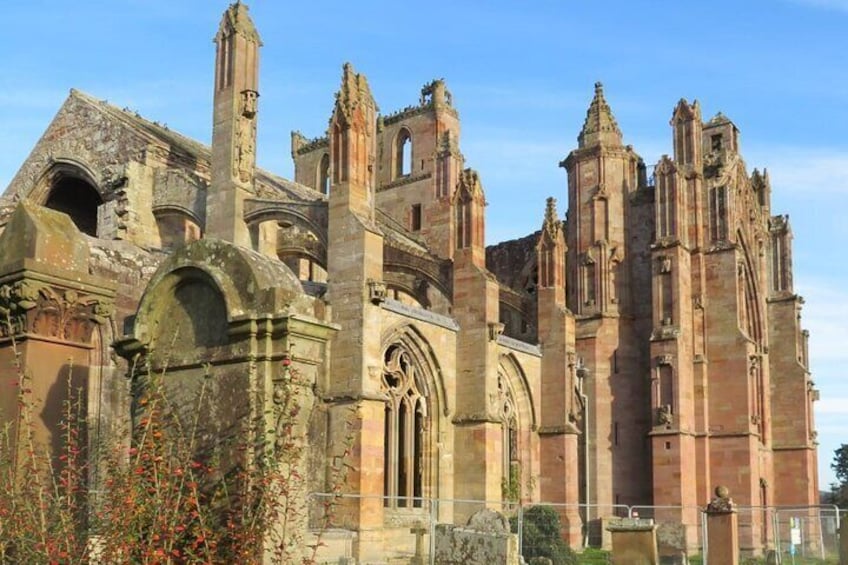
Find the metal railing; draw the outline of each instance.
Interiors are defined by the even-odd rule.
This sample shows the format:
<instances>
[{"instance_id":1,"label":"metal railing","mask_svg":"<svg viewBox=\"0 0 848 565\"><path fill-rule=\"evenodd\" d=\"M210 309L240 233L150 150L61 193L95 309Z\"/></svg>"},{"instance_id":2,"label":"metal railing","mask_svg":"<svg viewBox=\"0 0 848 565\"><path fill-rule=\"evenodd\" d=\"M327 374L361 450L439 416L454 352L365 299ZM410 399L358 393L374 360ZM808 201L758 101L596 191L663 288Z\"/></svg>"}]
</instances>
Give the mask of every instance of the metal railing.
<instances>
[{"instance_id":1,"label":"metal railing","mask_svg":"<svg viewBox=\"0 0 848 565\"><path fill-rule=\"evenodd\" d=\"M538 555L542 549L533 545L539 538L538 512L528 513L532 507L545 506L559 517L561 537L572 540L572 550L580 551L590 546L610 550L610 535L606 529L611 521L623 518L650 520L656 525L658 546L661 555L707 555L706 536L707 526L703 507L627 505L595 505L550 503L543 501L521 502L415 497L389 497L331 493L312 493L309 506L310 544L320 545L318 562L340 563L340 559L362 560L362 555L354 555L354 547L363 548L372 543L372 556L416 564L435 563L437 555L452 532L471 532L473 528L468 521L483 510L494 510L504 518L496 519L490 512L487 519L495 520L489 535L502 538L515 536L519 555ZM737 506L741 550L745 557L774 551L783 556L788 556L793 526L800 524L803 543L795 546L800 555L825 558L838 554L839 511L835 506L797 507L769 507ZM362 532L369 532L370 538L365 542L358 538Z\"/></svg>"}]
</instances>

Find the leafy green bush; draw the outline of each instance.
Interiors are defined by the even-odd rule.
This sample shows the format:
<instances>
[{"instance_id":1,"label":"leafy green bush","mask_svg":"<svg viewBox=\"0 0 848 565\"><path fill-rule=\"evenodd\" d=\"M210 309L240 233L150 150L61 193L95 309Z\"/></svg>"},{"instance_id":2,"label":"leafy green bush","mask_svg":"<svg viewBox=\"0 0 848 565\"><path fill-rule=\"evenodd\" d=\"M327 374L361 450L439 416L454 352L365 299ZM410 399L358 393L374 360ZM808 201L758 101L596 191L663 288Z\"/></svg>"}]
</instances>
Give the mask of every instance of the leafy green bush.
<instances>
[{"instance_id":1,"label":"leafy green bush","mask_svg":"<svg viewBox=\"0 0 848 565\"><path fill-rule=\"evenodd\" d=\"M527 563L541 562L538 558L549 558L554 565L578 565L577 557L561 537L561 523L558 513L550 506L533 506L523 512L522 537L522 554ZM513 531L517 531L518 521L517 516L510 519Z\"/></svg>"}]
</instances>

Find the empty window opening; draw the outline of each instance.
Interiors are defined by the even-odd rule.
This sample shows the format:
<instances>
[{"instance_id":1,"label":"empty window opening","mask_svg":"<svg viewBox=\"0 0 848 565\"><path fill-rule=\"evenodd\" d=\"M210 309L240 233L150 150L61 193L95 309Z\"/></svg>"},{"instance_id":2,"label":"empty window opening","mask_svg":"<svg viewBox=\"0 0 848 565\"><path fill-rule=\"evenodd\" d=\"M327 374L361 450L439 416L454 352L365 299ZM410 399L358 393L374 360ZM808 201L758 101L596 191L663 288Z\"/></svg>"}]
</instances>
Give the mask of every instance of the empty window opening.
<instances>
[{"instance_id":1,"label":"empty window opening","mask_svg":"<svg viewBox=\"0 0 848 565\"><path fill-rule=\"evenodd\" d=\"M58 180L52 188L44 205L48 208L67 214L81 232L91 236L97 237L97 211L103 201L96 189L86 181L73 177L65 177Z\"/></svg>"},{"instance_id":2,"label":"empty window opening","mask_svg":"<svg viewBox=\"0 0 848 565\"><path fill-rule=\"evenodd\" d=\"M723 136L720 134L716 134L711 136L711 147L712 151L721 151L722 149L723 139L722 141Z\"/></svg>"},{"instance_id":3,"label":"empty window opening","mask_svg":"<svg viewBox=\"0 0 848 565\"><path fill-rule=\"evenodd\" d=\"M721 186L719 187L712 187L709 194L710 218L710 224L711 238L714 240L726 240L728 236L728 213L727 192L726 187Z\"/></svg>"},{"instance_id":4,"label":"empty window opening","mask_svg":"<svg viewBox=\"0 0 848 565\"><path fill-rule=\"evenodd\" d=\"M614 445L618 446L619 442L619 426L618 422L614 422Z\"/></svg>"},{"instance_id":5,"label":"empty window opening","mask_svg":"<svg viewBox=\"0 0 848 565\"><path fill-rule=\"evenodd\" d=\"M396 145L396 176L400 177L409 175L412 170L412 145L410 132L404 128L398 134Z\"/></svg>"},{"instance_id":6,"label":"empty window opening","mask_svg":"<svg viewBox=\"0 0 848 565\"><path fill-rule=\"evenodd\" d=\"M329 195L330 185L330 177L329 173L330 161L329 154L324 153L319 166L319 171L317 187L319 191L326 195Z\"/></svg>"},{"instance_id":7,"label":"empty window opening","mask_svg":"<svg viewBox=\"0 0 848 565\"><path fill-rule=\"evenodd\" d=\"M666 450L670 450L671 448L671 443L670 441L666 441L665 444L665 448Z\"/></svg>"},{"instance_id":8,"label":"empty window opening","mask_svg":"<svg viewBox=\"0 0 848 565\"><path fill-rule=\"evenodd\" d=\"M410 223L411 231L416 232L421 230L422 226L422 208L421 204L413 204L411 210L411 214Z\"/></svg>"}]
</instances>

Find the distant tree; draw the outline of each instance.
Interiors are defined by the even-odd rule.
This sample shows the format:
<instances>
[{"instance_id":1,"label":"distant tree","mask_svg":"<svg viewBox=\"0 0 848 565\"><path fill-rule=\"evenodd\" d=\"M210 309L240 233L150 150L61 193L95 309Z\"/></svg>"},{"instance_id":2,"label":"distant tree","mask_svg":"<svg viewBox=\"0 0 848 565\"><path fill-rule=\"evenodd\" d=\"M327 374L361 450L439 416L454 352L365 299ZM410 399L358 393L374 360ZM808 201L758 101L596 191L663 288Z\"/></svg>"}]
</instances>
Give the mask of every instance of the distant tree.
<instances>
[{"instance_id":1,"label":"distant tree","mask_svg":"<svg viewBox=\"0 0 848 565\"><path fill-rule=\"evenodd\" d=\"M844 508L848 508L848 444L842 444L839 448L834 451L834 458L831 467L834 471L838 482L831 484L831 498L830 502Z\"/></svg>"}]
</instances>

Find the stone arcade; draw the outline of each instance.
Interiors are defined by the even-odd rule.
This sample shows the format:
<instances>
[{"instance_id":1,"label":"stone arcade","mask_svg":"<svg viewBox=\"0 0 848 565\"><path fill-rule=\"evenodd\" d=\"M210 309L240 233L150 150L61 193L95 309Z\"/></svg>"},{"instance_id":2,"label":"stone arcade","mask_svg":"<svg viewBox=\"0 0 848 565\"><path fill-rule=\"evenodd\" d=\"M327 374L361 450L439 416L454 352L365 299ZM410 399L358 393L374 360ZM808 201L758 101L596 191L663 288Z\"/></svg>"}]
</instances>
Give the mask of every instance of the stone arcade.
<instances>
[{"instance_id":1,"label":"stone arcade","mask_svg":"<svg viewBox=\"0 0 848 565\"><path fill-rule=\"evenodd\" d=\"M212 377L208 425L227 433L247 433L243 420L268 408L279 362L287 355L314 386L303 392L302 436L316 438L303 462L307 492L327 490L325 468L336 454L350 409L356 413L347 491L365 496L345 504L340 518L353 558L377 563L416 552L410 531L425 514L413 497L563 503L563 536L574 547L582 544L585 527L613 514L613 504L669 506L656 519L683 525L684 547L697 545L699 513L716 484L728 484L738 505L813 505L818 499L816 448L806 334L799 325L802 301L792 287L791 232L786 216L771 215L769 174L747 169L740 153L738 128L722 114L703 122L698 103L678 102L671 116L673 153L660 159L653 175L620 131L598 82L576 147L562 162L568 221L561 221L554 198L540 204L541 232L486 248L483 175L467 167L460 149L460 119L444 80L425 85L418 104L393 114L380 114L366 78L345 64L326 136L308 140L296 132L291 135L294 181L255 167L256 127L260 117L258 64L261 41L244 3L226 9L216 39L212 148L74 90L4 193L0 253L0 306L12 322L2 328L3 382L10 379L10 331L17 339L44 405L42 439L52 441L61 396L56 380L70 357L76 379L87 387L87 416L93 430L117 429L131 414L129 364L111 352L157 365L156 344L175 343L169 364L181 378L171 393L187 399L200 378ZM755 512L739 538L743 547L762 548L772 525ZM464 525L472 512L448 503L439 506L438 522ZM5 394L0 401L4 420L15 419L15 403Z\"/></svg>"}]
</instances>

